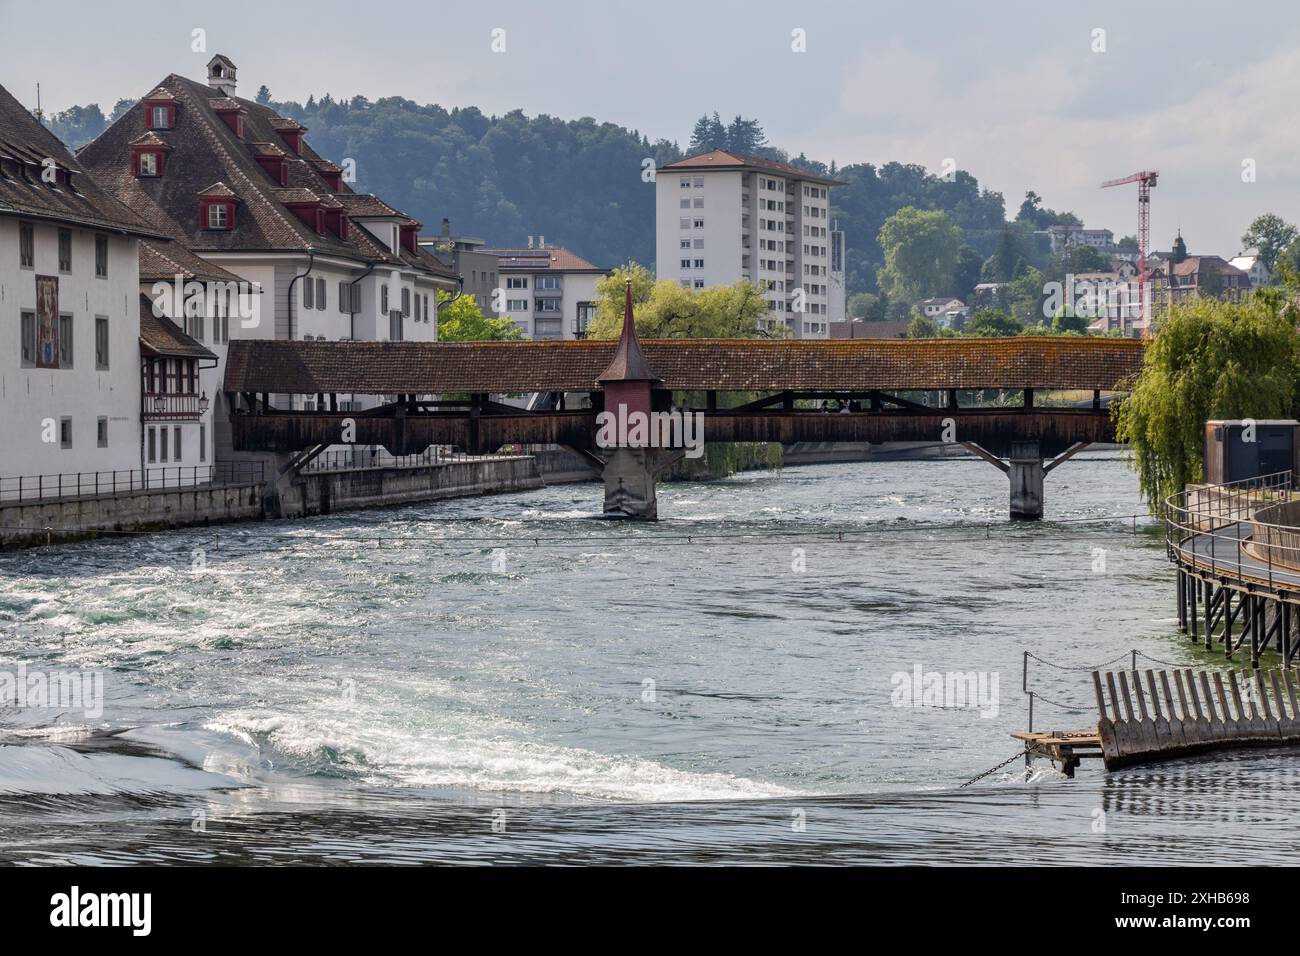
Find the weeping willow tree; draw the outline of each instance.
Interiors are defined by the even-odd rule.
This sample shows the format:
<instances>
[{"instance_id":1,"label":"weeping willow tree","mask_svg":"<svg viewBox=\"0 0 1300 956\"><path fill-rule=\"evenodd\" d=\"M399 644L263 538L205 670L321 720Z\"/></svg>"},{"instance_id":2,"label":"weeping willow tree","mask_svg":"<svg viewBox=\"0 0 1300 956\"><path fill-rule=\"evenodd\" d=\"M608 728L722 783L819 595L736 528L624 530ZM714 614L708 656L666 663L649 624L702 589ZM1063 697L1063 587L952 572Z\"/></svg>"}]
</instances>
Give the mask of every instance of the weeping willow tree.
<instances>
[{"instance_id":1,"label":"weeping willow tree","mask_svg":"<svg viewBox=\"0 0 1300 956\"><path fill-rule=\"evenodd\" d=\"M1241 304L1205 298L1174 307L1146 351L1143 367L1129 396L1114 407L1118 439L1130 445L1144 495L1153 512L1162 511L1165 498L1183 489L1186 483L1204 480L1204 426L1208 419L1295 418L1300 372L1300 337L1296 330L1297 312L1277 290L1257 292Z\"/></svg>"}]
</instances>

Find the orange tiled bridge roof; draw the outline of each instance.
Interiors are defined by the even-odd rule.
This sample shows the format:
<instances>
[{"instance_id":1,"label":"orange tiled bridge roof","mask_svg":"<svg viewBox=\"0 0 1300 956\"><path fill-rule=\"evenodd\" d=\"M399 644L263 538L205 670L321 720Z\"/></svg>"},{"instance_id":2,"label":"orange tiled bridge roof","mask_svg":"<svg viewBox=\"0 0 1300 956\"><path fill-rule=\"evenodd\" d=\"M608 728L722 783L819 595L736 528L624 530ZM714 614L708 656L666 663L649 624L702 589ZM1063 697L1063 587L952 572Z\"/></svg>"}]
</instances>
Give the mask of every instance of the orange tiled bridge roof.
<instances>
[{"instance_id":1,"label":"orange tiled bridge roof","mask_svg":"<svg viewBox=\"0 0 1300 956\"><path fill-rule=\"evenodd\" d=\"M852 391L1001 388L1120 390L1140 371L1144 345L1137 339L1024 336L980 339L806 341L746 340L646 340L642 344L649 366L667 388L681 390L760 391ZM238 340L230 342L224 387L227 392L409 394L468 392L588 391L598 389L597 379L613 357L617 341L493 342L451 343Z\"/></svg>"}]
</instances>

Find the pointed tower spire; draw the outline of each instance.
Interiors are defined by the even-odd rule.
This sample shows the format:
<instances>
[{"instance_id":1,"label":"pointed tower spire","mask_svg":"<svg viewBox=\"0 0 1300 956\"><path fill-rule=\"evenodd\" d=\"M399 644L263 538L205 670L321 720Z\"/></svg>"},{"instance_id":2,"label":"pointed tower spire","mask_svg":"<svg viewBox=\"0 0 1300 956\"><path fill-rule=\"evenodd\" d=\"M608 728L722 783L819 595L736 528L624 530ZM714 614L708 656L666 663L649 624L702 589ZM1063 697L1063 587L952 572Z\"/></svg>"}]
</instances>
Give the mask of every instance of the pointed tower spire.
<instances>
[{"instance_id":1,"label":"pointed tower spire","mask_svg":"<svg viewBox=\"0 0 1300 956\"><path fill-rule=\"evenodd\" d=\"M633 313L632 280L628 278L625 282L625 309L623 326L617 349L611 362L598 378L597 382L642 382L657 383L661 381L649 368L636 335Z\"/></svg>"}]
</instances>

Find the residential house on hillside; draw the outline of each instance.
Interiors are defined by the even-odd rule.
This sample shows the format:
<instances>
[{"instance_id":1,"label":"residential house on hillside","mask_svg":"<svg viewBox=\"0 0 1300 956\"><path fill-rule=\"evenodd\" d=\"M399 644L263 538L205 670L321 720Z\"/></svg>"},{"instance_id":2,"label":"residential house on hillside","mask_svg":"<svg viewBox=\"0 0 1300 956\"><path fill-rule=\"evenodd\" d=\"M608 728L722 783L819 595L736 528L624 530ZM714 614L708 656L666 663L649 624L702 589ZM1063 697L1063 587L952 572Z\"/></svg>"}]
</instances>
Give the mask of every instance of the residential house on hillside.
<instances>
[{"instance_id":1,"label":"residential house on hillside","mask_svg":"<svg viewBox=\"0 0 1300 956\"><path fill-rule=\"evenodd\" d=\"M960 299L953 297L933 297L916 302L913 309L934 323L938 327L960 330L970 315L970 309Z\"/></svg>"},{"instance_id":2,"label":"residential house on hillside","mask_svg":"<svg viewBox=\"0 0 1300 956\"><path fill-rule=\"evenodd\" d=\"M496 256L503 295L501 315L512 319L526 336L536 340L585 339L590 323L596 318L596 283L610 274L610 270L600 268L563 248L547 246L542 236L535 247L531 236L527 248L484 248L481 253Z\"/></svg>"},{"instance_id":3,"label":"residential house on hillside","mask_svg":"<svg viewBox=\"0 0 1300 956\"><path fill-rule=\"evenodd\" d=\"M356 193L345 180L343 168L317 154L306 141L306 127L236 93L236 67L226 56L217 55L209 62L207 84L172 73L78 154L84 167L139 218L193 255L186 270L198 281L214 281L198 274L214 267L238 278L238 295L218 294L222 307L205 306L206 335L221 363L227 328L231 337L296 339L435 340L437 291L457 288L455 273L416 242L421 224L372 195ZM228 409L214 400L214 428L218 456L230 455ZM221 342L211 338L212 319L219 318ZM143 291L157 299L153 285ZM227 302L228 315L216 315ZM354 396L355 408L367 402Z\"/></svg>"},{"instance_id":4,"label":"residential house on hillside","mask_svg":"<svg viewBox=\"0 0 1300 956\"><path fill-rule=\"evenodd\" d=\"M22 104L0 86L0 323L7 335L0 353L0 496L17 492L17 477L63 475L66 492L79 473L92 483L96 473L139 471L142 463L140 333L138 306L140 240L159 237L159 230L115 199ZM55 482L39 479L40 493L54 493ZM29 479L24 494L33 494L39 484Z\"/></svg>"},{"instance_id":5,"label":"residential house on hillside","mask_svg":"<svg viewBox=\"0 0 1300 956\"><path fill-rule=\"evenodd\" d=\"M1241 254L1228 260L1230 265L1247 273L1251 287L1267 286L1273 277L1258 252L1253 250Z\"/></svg>"},{"instance_id":6,"label":"residential house on hillside","mask_svg":"<svg viewBox=\"0 0 1300 956\"><path fill-rule=\"evenodd\" d=\"M1171 305L1201 296L1213 297L1235 302L1241 301L1250 291L1250 278L1247 272L1234 266L1219 256L1189 256L1183 239L1179 233L1169 256L1150 265L1151 307L1153 316L1166 312Z\"/></svg>"}]
</instances>

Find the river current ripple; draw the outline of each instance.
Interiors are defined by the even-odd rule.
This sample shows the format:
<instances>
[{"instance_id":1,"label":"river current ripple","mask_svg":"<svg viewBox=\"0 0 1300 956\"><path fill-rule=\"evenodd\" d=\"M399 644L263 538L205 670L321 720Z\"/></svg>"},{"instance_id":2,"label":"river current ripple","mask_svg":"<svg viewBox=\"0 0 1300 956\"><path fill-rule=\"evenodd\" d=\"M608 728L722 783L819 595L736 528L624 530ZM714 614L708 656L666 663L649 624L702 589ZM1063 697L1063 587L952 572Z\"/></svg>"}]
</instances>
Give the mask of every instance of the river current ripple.
<instances>
[{"instance_id":1,"label":"river current ripple","mask_svg":"<svg viewBox=\"0 0 1300 956\"><path fill-rule=\"evenodd\" d=\"M980 461L831 464L660 488L661 521L650 526L594 520L600 488L590 485L281 522L128 537L0 555L0 670L102 673L103 714L0 705L0 860L12 862L626 862L1115 863L1292 861L1296 758L1288 751L1220 755L1110 774L1088 764L1072 782L1041 768L1029 780L1018 762L964 790L958 785L1016 752L1008 733L1025 728L1024 650L1066 668L1111 662L1133 649L1170 663L1215 664L1178 634L1162 535L1142 514L1134 473L1113 455L1079 456L1048 477L1044 523L1008 525L1005 477ZM1094 721L1089 674L1030 661L1036 727L1079 728ZM900 706L898 673L978 673L990 695L977 706Z\"/></svg>"}]
</instances>

